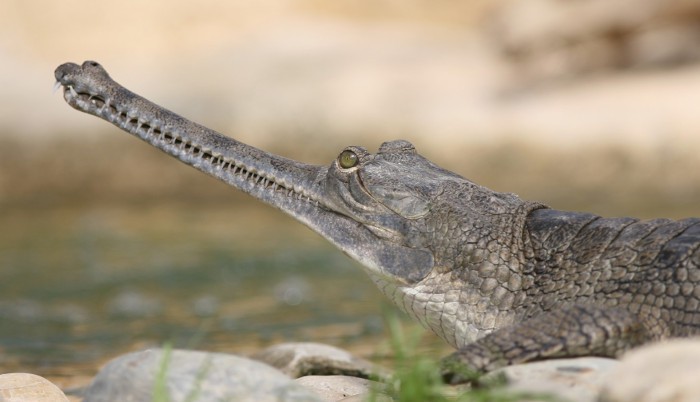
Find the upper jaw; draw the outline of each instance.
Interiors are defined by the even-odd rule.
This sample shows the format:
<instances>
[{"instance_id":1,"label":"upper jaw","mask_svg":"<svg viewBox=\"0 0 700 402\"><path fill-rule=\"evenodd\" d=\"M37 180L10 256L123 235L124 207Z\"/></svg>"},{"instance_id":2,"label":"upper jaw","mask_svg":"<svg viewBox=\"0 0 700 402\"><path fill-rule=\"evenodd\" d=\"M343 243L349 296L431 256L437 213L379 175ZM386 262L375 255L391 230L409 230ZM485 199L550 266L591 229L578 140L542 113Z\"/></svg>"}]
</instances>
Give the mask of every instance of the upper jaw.
<instances>
[{"instance_id":1,"label":"upper jaw","mask_svg":"<svg viewBox=\"0 0 700 402\"><path fill-rule=\"evenodd\" d=\"M96 62L86 61L82 66L74 63L66 63L59 66L54 73L57 84L63 87L63 96L65 101L72 107L85 112L96 114L103 108L105 104L109 104L109 96L104 85L100 85L95 79L85 78L85 75L80 74L84 68L92 68L101 70L105 77L109 77L106 72ZM88 77L94 77L93 74Z\"/></svg>"},{"instance_id":2,"label":"upper jaw","mask_svg":"<svg viewBox=\"0 0 700 402\"><path fill-rule=\"evenodd\" d=\"M90 62L86 62L81 66L74 63L65 63L56 68L54 74L56 81L64 87L64 92L70 92L74 94L78 92L85 92L87 87L83 83L86 79L84 78L80 81L76 78L80 76L84 77L86 76L80 74L85 67Z\"/></svg>"}]
</instances>

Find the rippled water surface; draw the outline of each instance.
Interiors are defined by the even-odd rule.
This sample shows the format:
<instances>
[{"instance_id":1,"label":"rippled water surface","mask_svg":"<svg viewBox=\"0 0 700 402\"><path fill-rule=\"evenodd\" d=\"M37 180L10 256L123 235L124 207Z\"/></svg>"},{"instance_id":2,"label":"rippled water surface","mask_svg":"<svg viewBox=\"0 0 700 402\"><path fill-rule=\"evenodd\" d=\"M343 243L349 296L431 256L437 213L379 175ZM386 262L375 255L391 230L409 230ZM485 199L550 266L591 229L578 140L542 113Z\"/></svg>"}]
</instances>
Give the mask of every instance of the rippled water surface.
<instances>
[{"instance_id":1,"label":"rippled water surface","mask_svg":"<svg viewBox=\"0 0 700 402\"><path fill-rule=\"evenodd\" d=\"M359 266L307 229L269 208L205 206L196 207L151 205L136 207L15 208L2 210L0 236L0 372L27 371L54 378L93 375L106 360L124 352L171 342L174 346L228 352L247 353L280 341L322 341L366 354L376 351L377 339L383 339L382 311L385 301Z\"/></svg>"}]
</instances>

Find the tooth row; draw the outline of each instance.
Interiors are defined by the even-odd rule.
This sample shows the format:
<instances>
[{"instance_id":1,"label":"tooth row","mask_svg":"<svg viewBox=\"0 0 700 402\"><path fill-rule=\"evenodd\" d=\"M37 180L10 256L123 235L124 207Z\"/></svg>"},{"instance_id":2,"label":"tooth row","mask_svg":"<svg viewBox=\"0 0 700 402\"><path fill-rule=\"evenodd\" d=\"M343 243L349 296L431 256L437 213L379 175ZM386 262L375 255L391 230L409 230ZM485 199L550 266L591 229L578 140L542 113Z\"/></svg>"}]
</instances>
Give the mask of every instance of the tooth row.
<instances>
[{"instance_id":1,"label":"tooth row","mask_svg":"<svg viewBox=\"0 0 700 402\"><path fill-rule=\"evenodd\" d=\"M155 125L131 116L127 112L118 110L109 100L92 95L76 93L73 88L69 87L74 96L81 95L85 102L101 108L98 112L109 120L116 123L125 130L142 136L151 138L156 137L158 141L167 143L176 147L180 150L193 156L197 156L201 159L207 161L213 166L228 170L234 175L242 177L247 181L251 181L256 185L260 185L273 191L286 191L288 196L314 203L318 206L319 202L302 193L277 183L273 180L251 171L224 158L189 142L175 134L163 130Z\"/></svg>"}]
</instances>

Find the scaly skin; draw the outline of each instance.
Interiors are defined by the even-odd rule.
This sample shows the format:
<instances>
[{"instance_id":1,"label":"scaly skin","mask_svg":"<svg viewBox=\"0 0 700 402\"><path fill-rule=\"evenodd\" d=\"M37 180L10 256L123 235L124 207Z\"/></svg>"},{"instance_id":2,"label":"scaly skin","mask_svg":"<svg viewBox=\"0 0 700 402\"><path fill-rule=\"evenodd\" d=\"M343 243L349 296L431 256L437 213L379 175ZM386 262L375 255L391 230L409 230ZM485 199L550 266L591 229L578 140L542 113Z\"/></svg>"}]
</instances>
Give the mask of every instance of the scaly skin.
<instances>
[{"instance_id":1,"label":"scaly skin","mask_svg":"<svg viewBox=\"0 0 700 402\"><path fill-rule=\"evenodd\" d=\"M506 193L497 193L439 167L419 155L410 143L401 140L384 143L375 155L360 147L347 147L328 167L307 165L261 151L189 121L119 86L98 63L87 61L81 66L69 62L56 68L55 77L64 88L64 98L72 107L106 120L171 155L295 217L362 264L379 288L395 303L458 350L444 361L444 377L450 382L466 381L471 373L488 371L505 365L548 358L592 355L613 357L644 342L700 333L700 219L639 221L631 218L602 218L591 214L557 211Z\"/></svg>"}]
</instances>

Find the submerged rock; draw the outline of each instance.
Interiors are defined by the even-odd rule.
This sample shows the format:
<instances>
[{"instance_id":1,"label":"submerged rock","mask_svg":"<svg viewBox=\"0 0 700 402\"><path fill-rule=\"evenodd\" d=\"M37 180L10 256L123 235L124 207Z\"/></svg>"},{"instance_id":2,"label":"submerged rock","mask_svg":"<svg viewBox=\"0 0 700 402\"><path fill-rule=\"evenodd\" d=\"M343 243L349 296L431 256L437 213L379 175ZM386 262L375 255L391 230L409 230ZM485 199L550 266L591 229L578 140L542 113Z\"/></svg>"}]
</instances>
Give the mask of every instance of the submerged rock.
<instances>
[{"instance_id":1,"label":"submerged rock","mask_svg":"<svg viewBox=\"0 0 700 402\"><path fill-rule=\"evenodd\" d=\"M277 368L286 374L294 378L311 375L341 375L364 378L379 377L386 377L388 374L387 370L368 361L357 357L346 351L332 346L318 343L282 343L265 349L251 356L254 360L258 360Z\"/></svg>"},{"instance_id":2,"label":"submerged rock","mask_svg":"<svg viewBox=\"0 0 700 402\"><path fill-rule=\"evenodd\" d=\"M0 402L69 402L64 393L55 385L41 376L27 373L11 373L0 375Z\"/></svg>"},{"instance_id":3,"label":"submerged rock","mask_svg":"<svg viewBox=\"0 0 700 402\"><path fill-rule=\"evenodd\" d=\"M120 317L137 318L144 318L156 316L163 311L163 303L156 298L135 290L125 290L120 293L109 302L108 309L111 315Z\"/></svg>"},{"instance_id":4,"label":"submerged rock","mask_svg":"<svg viewBox=\"0 0 700 402\"><path fill-rule=\"evenodd\" d=\"M679 339L648 345L634 350L624 355L619 366L611 372L606 380L599 401L610 402L692 402L700 400L700 337L691 339Z\"/></svg>"},{"instance_id":5,"label":"submerged rock","mask_svg":"<svg viewBox=\"0 0 700 402\"><path fill-rule=\"evenodd\" d=\"M298 401L321 402L319 397L274 368L260 362L234 355L197 351L155 349L123 355L109 362L98 374L85 392L84 402L141 401L166 400L170 402L193 400L200 402L227 400L259 402L260 401Z\"/></svg>"}]
</instances>

